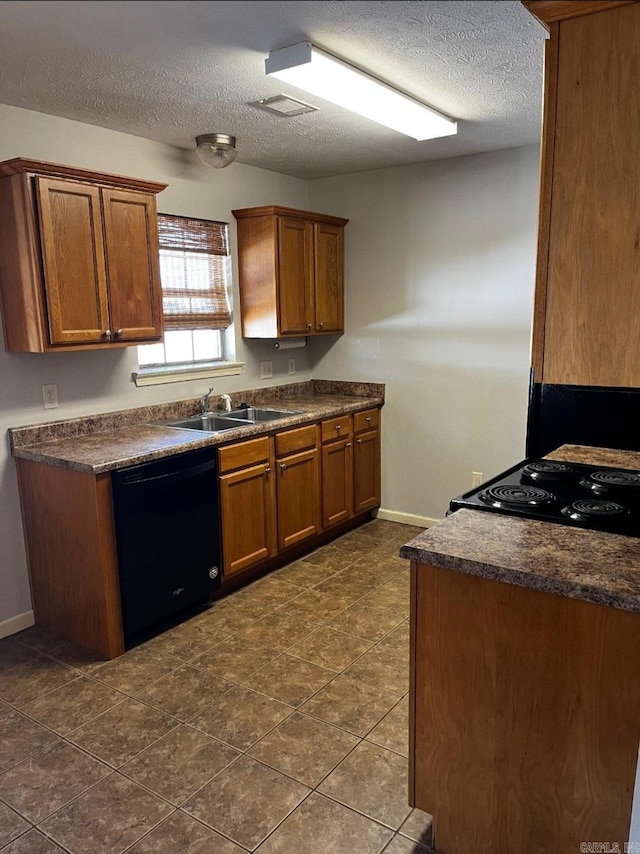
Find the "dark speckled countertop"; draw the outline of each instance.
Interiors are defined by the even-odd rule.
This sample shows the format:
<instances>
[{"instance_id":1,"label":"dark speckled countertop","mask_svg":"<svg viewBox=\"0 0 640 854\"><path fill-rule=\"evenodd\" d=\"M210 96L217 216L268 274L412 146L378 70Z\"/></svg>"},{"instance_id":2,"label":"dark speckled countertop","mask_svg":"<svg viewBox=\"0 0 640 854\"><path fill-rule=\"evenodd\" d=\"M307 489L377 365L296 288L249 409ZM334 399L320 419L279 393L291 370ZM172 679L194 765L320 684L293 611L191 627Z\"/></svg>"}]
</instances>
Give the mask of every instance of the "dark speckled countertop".
<instances>
[{"instance_id":1,"label":"dark speckled countertop","mask_svg":"<svg viewBox=\"0 0 640 854\"><path fill-rule=\"evenodd\" d=\"M384 385L323 381L310 382L261 390L239 392L232 395L232 404L235 408L243 401L272 408L294 410L300 413L277 420L229 430L215 434L166 426L161 422L184 418L197 412L199 401L188 401L61 422L11 429L9 433L13 456L95 474L192 450L243 440L315 421L382 405L384 401ZM210 399L213 409L217 404L213 394Z\"/></svg>"},{"instance_id":2,"label":"dark speckled countertop","mask_svg":"<svg viewBox=\"0 0 640 854\"><path fill-rule=\"evenodd\" d=\"M402 557L423 563L547 592L640 613L640 538L604 533L557 524L465 509L461 509L407 543L399 550ZM640 452L566 445L548 455L548 459L640 470Z\"/></svg>"}]
</instances>

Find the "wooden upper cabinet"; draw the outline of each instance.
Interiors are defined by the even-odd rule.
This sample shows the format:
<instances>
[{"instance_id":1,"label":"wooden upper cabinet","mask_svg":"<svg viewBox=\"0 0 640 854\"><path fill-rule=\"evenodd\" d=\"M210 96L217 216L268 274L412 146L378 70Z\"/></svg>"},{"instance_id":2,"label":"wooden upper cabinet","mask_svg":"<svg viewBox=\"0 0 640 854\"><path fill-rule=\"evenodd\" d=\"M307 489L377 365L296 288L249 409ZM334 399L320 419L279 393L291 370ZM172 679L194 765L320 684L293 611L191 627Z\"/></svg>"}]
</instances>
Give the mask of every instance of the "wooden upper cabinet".
<instances>
[{"instance_id":1,"label":"wooden upper cabinet","mask_svg":"<svg viewBox=\"0 0 640 854\"><path fill-rule=\"evenodd\" d=\"M640 387L640 161L636 146L640 135L640 112L637 108L640 73L640 5L636 3L566 3L566 7L580 7L580 16L549 22L550 39L547 43L541 181L541 198L532 358L535 382L615 387ZM560 13L564 4L556 3Z\"/></svg>"},{"instance_id":2,"label":"wooden upper cabinet","mask_svg":"<svg viewBox=\"0 0 640 854\"><path fill-rule=\"evenodd\" d=\"M162 337L162 301L159 283L159 255L157 217L155 198L154 194L106 189L102 191L104 216L107 268L110 298L110 314L113 340L126 341L148 340Z\"/></svg>"},{"instance_id":3,"label":"wooden upper cabinet","mask_svg":"<svg viewBox=\"0 0 640 854\"><path fill-rule=\"evenodd\" d=\"M344 329L344 228L349 220L311 212L275 206L233 210L237 223L242 335L249 338L274 338L292 336L342 333Z\"/></svg>"},{"instance_id":4,"label":"wooden upper cabinet","mask_svg":"<svg viewBox=\"0 0 640 854\"><path fill-rule=\"evenodd\" d=\"M279 310L280 316L279 333L305 335L312 329L314 308L314 285L312 264L313 238L313 231L311 226L303 220L285 217L277 217L278 250Z\"/></svg>"},{"instance_id":5,"label":"wooden upper cabinet","mask_svg":"<svg viewBox=\"0 0 640 854\"><path fill-rule=\"evenodd\" d=\"M36 176L35 183L37 196L42 253L48 313L50 342L55 344L101 342L108 327L108 304L102 228L100 188L72 181L65 181Z\"/></svg>"},{"instance_id":6,"label":"wooden upper cabinet","mask_svg":"<svg viewBox=\"0 0 640 854\"><path fill-rule=\"evenodd\" d=\"M316 285L315 294L315 326L318 332L344 332L344 228L328 223L315 223L313 227L314 231L314 272Z\"/></svg>"},{"instance_id":7,"label":"wooden upper cabinet","mask_svg":"<svg viewBox=\"0 0 640 854\"><path fill-rule=\"evenodd\" d=\"M155 196L165 185L17 158L0 164L0 292L6 350L35 352L124 346L141 341L159 340L163 333Z\"/></svg>"}]
</instances>

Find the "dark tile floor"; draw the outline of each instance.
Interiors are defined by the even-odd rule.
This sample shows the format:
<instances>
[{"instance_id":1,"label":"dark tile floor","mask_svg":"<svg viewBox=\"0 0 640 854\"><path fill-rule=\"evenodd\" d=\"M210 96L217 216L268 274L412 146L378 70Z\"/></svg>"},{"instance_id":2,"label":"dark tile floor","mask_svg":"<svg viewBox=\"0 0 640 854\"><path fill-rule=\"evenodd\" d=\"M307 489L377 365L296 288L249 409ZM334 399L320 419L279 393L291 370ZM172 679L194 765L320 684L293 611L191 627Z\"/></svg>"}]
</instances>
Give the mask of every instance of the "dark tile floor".
<instances>
[{"instance_id":1,"label":"dark tile floor","mask_svg":"<svg viewBox=\"0 0 640 854\"><path fill-rule=\"evenodd\" d=\"M407 563L397 556L399 546L419 530L377 519L219 602L197 616L108 663L35 627L0 642L0 848L4 854L122 854L209 854L313 854L404 854L426 851L431 817L407 806L407 753L409 572Z\"/></svg>"}]
</instances>

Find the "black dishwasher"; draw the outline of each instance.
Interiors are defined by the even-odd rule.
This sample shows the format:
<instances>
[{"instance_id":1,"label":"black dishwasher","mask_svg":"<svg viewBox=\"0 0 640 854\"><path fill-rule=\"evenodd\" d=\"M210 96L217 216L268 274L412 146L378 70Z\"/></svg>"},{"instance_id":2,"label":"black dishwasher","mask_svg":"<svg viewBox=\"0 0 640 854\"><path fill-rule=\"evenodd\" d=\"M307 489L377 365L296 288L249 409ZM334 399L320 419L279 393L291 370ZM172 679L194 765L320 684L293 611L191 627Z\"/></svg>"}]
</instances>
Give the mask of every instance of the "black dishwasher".
<instances>
[{"instance_id":1,"label":"black dishwasher","mask_svg":"<svg viewBox=\"0 0 640 854\"><path fill-rule=\"evenodd\" d=\"M117 470L112 473L112 482L124 633L126 641L164 619L208 599L220 583L220 533L216 463L216 450L209 448L182 454Z\"/></svg>"}]
</instances>

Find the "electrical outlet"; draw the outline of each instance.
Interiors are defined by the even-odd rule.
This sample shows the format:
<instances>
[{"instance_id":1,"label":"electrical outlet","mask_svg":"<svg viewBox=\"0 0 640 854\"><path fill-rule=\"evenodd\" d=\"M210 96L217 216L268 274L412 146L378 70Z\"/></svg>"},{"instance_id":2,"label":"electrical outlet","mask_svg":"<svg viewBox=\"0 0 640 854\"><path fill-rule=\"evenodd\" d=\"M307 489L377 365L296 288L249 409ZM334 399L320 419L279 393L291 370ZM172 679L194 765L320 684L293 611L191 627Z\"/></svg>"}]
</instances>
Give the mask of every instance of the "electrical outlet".
<instances>
[{"instance_id":1,"label":"electrical outlet","mask_svg":"<svg viewBox=\"0 0 640 854\"><path fill-rule=\"evenodd\" d=\"M42 393L43 407L45 410L58 408L58 398L57 385L54 384L41 385Z\"/></svg>"},{"instance_id":2,"label":"electrical outlet","mask_svg":"<svg viewBox=\"0 0 640 854\"><path fill-rule=\"evenodd\" d=\"M296 370L295 365L295 358L291 357L288 360L288 371L289 375L291 375L295 374Z\"/></svg>"},{"instance_id":3,"label":"electrical outlet","mask_svg":"<svg viewBox=\"0 0 640 854\"><path fill-rule=\"evenodd\" d=\"M262 379L273 378L273 368L272 361L270 360L268 361L261 361L260 366L260 376Z\"/></svg>"},{"instance_id":4,"label":"electrical outlet","mask_svg":"<svg viewBox=\"0 0 640 854\"><path fill-rule=\"evenodd\" d=\"M472 487L476 487L480 486L483 482L484 476L482 472L477 472L473 471L472 474L472 484L471 482Z\"/></svg>"}]
</instances>

